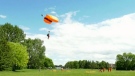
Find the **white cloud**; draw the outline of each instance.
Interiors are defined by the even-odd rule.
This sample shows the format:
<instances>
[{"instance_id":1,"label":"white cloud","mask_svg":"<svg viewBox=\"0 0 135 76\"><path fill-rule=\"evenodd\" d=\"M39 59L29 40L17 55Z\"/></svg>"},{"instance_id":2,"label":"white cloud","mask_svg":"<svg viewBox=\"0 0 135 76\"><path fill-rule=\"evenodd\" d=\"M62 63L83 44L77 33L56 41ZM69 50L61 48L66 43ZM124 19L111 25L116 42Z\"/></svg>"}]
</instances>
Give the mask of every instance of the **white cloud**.
<instances>
[{"instance_id":1,"label":"white cloud","mask_svg":"<svg viewBox=\"0 0 135 76\"><path fill-rule=\"evenodd\" d=\"M124 52L130 52L135 53L135 47L134 49L135 43L135 29L134 31L135 25L135 13L126 15L118 18L106 20L96 24L86 24L73 20L72 21L72 16L73 16L77 13L73 12L69 12L64 15L61 16L66 18L63 21L52 26L51 35L49 41L46 36L46 35L39 34L35 35L27 35L27 37L34 38L39 38L43 40L44 40L44 44L46 47L46 55L52 59L53 59L55 65L56 64L62 64L64 65L67 61L72 60L79 60L83 59L88 60L95 60L99 61L104 60L114 64L116 57L117 54L121 54ZM43 29L41 30L45 30L47 29Z\"/></svg>"},{"instance_id":2,"label":"white cloud","mask_svg":"<svg viewBox=\"0 0 135 76\"><path fill-rule=\"evenodd\" d=\"M55 10L56 6L52 6L54 7L50 7L47 9L54 10Z\"/></svg>"},{"instance_id":3,"label":"white cloud","mask_svg":"<svg viewBox=\"0 0 135 76\"><path fill-rule=\"evenodd\" d=\"M4 18L8 17L4 15L0 15L0 18L6 19Z\"/></svg>"},{"instance_id":4,"label":"white cloud","mask_svg":"<svg viewBox=\"0 0 135 76\"><path fill-rule=\"evenodd\" d=\"M83 20L90 17L91 16L84 15L84 16L79 18L79 20Z\"/></svg>"},{"instance_id":5,"label":"white cloud","mask_svg":"<svg viewBox=\"0 0 135 76\"><path fill-rule=\"evenodd\" d=\"M30 30L30 28L22 25L19 26L22 30L26 30L24 31L29 30Z\"/></svg>"},{"instance_id":6,"label":"white cloud","mask_svg":"<svg viewBox=\"0 0 135 76\"><path fill-rule=\"evenodd\" d=\"M56 13L58 12L52 11L49 13L52 14L58 17L60 16Z\"/></svg>"},{"instance_id":7,"label":"white cloud","mask_svg":"<svg viewBox=\"0 0 135 76\"><path fill-rule=\"evenodd\" d=\"M52 14L56 14L56 12L55 11L51 11Z\"/></svg>"},{"instance_id":8,"label":"white cloud","mask_svg":"<svg viewBox=\"0 0 135 76\"><path fill-rule=\"evenodd\" d=\"M49 31L49 29L47 28L41 28L38 30L43 31Z\"/></svg>"},{"instance_id":9,"label":"white cloud","mask_svg":"<svg viewBox=\"0 0 135 76\"><path fill-rule=\"evenodd\" d=\"M61 19L62 17L61 23L65 23L63 24L67 23L71 23L75 21L75 20L72 19L72 16L75 16L77 12L78 13L80 11L75 11L73 12L69 12L59 16Z\"/></svg>"},{"instance_id":10,"label":"white cloud","mask_svg":"<svg viewBox=\"0 0 135 76\"><path fill-rule=\"evenodd\" d=\"M54 15L57 16L59 16L55 10L56 8L56 6L52 6L54 7L45 8L44 11Z\"/></svg>"},{"instance_id":11,"label":"white cloud","mask_svg":"<svg viewBox=\"0 0 135 76\"><path fill-rule=\"evenodd\" d=\"M45 8L44 11L53 10L57 9L56 8L56 6L52 6L54 7Z\"/></svg>"}]
</instances>

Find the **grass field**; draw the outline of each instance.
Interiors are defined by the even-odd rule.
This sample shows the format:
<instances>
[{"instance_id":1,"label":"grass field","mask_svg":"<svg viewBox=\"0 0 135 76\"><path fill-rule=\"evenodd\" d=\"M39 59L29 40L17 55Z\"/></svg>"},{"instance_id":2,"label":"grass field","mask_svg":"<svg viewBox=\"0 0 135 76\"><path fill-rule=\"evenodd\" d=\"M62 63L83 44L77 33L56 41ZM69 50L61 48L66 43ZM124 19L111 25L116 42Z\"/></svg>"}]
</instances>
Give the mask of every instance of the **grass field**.
<instances>
[{"instance_id":1,"label":"grass field","mask_svg":"<svg viewBox=\"0 0 135 76\"><path fill-rule=\"evenodd\" d=\"M79 69L73 70L73 69L61 71L62 70L40 70L42 71L36 70L30 70L26 69L24 70L19 71L15 72L9 71L4 71L0 72L0 76L135 76L135 71L117 71L113 70L112 72L108 72L106 71L101 73L101 72L98 71L100 70L95 70L83 69Z\"/></svg>"}]
</instances>

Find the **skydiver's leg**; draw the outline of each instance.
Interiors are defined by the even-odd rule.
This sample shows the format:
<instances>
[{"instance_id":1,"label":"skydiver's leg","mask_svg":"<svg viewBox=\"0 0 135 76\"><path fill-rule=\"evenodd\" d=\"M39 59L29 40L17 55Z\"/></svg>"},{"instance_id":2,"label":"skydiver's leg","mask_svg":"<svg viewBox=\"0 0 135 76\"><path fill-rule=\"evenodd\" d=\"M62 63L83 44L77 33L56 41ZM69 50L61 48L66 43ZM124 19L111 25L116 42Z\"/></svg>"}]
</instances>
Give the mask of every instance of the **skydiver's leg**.
<instances>
[{"instance_id":1,"label":"skydiver's leg","mask_svg":"<svg viewBox=\"0 0 135 76\"><path fill-rule=\"evenodd\" d=\"M50 38L49 34L48 36L48 40Z\"/></svg>"}]
</instances>

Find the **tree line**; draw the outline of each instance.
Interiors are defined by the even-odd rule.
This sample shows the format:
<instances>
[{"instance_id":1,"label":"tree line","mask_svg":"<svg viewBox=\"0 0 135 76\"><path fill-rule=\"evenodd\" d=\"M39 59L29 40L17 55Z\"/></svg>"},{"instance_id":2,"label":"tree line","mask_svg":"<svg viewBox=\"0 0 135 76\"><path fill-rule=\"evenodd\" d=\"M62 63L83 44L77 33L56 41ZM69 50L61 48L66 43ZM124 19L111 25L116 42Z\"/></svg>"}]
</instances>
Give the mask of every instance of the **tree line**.
<instances>
[{"instance_id":1,"label":"tree line","mask_svg":"<svg viewBox=\"0 0 135 76\"><path fill-rule=\"evenodd\" d=\"M18 69L26 68L30 69L45 68L50 67L54 67L54 65L52 59L49 58L45 56L45 51L46 49L44 45L43 47L43 41L37 38L35 39L27 38L29 39L24 38L27 36L24 33L24 31L16 25L11 25L10 23L6 23L2 25L0 25L0 71L5 70L10 70L10 69L14 71Z\"/></svg>"},{"instance_id":2,"label":"tree line","mask_svg":"<svg viewBox=\"0 0 135 76\"><path fill-rule=\"evenodd\" d=\"M116 57L116 61L114 65L113 63L113 67L111 63L111 66L108 62L102 61L101 62L97 61L82 60L76 61L68 61L65 65L64 67L66 68L77 69L100 69L104 68L108 69L109 68L113 68L117 70L135 70L135 54L131 53L132 52L126 53L125 52L122 54L118 54Z\"/></svg>"},{"instance_id":3,"label":"tree line","mask_svg":"<svg viewBox=\"0 0 135 76\"><path fill-rule=\"evenodd\" d=\"M77 61L70 61L65 64L65 68L78 69L99 69L106 68L110 67L108 62L102 61L101 62L97 61L81 60Z\"/></svg>"}]
</instances>

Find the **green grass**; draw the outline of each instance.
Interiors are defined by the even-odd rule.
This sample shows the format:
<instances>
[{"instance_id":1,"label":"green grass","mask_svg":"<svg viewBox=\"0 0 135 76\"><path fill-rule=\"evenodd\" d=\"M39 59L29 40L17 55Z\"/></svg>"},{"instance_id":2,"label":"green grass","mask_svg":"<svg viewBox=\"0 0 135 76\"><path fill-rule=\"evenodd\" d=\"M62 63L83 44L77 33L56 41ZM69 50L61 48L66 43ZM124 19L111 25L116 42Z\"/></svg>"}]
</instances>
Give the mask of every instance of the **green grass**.
<instances>
[{"instance_id":1,"label":"green grass","mask_svg":"<svg viewBox=\"0 0 135 76\"><path fill-rule=\"evenodd\" d=\"M70 70L72 69L68 70L63 70L65 71L57 70L44 70L38 71L40 70L36 70L24 69L26 70L16 71L18 72L6 71L2 71L0 72L0 76L135 76L135 71L118 71L112 70L112 72L110 72L106 71L101 73L101 72L98 71L100 70L92 70L86 69L82 69Z\"/></svg>"}]
</instances>

